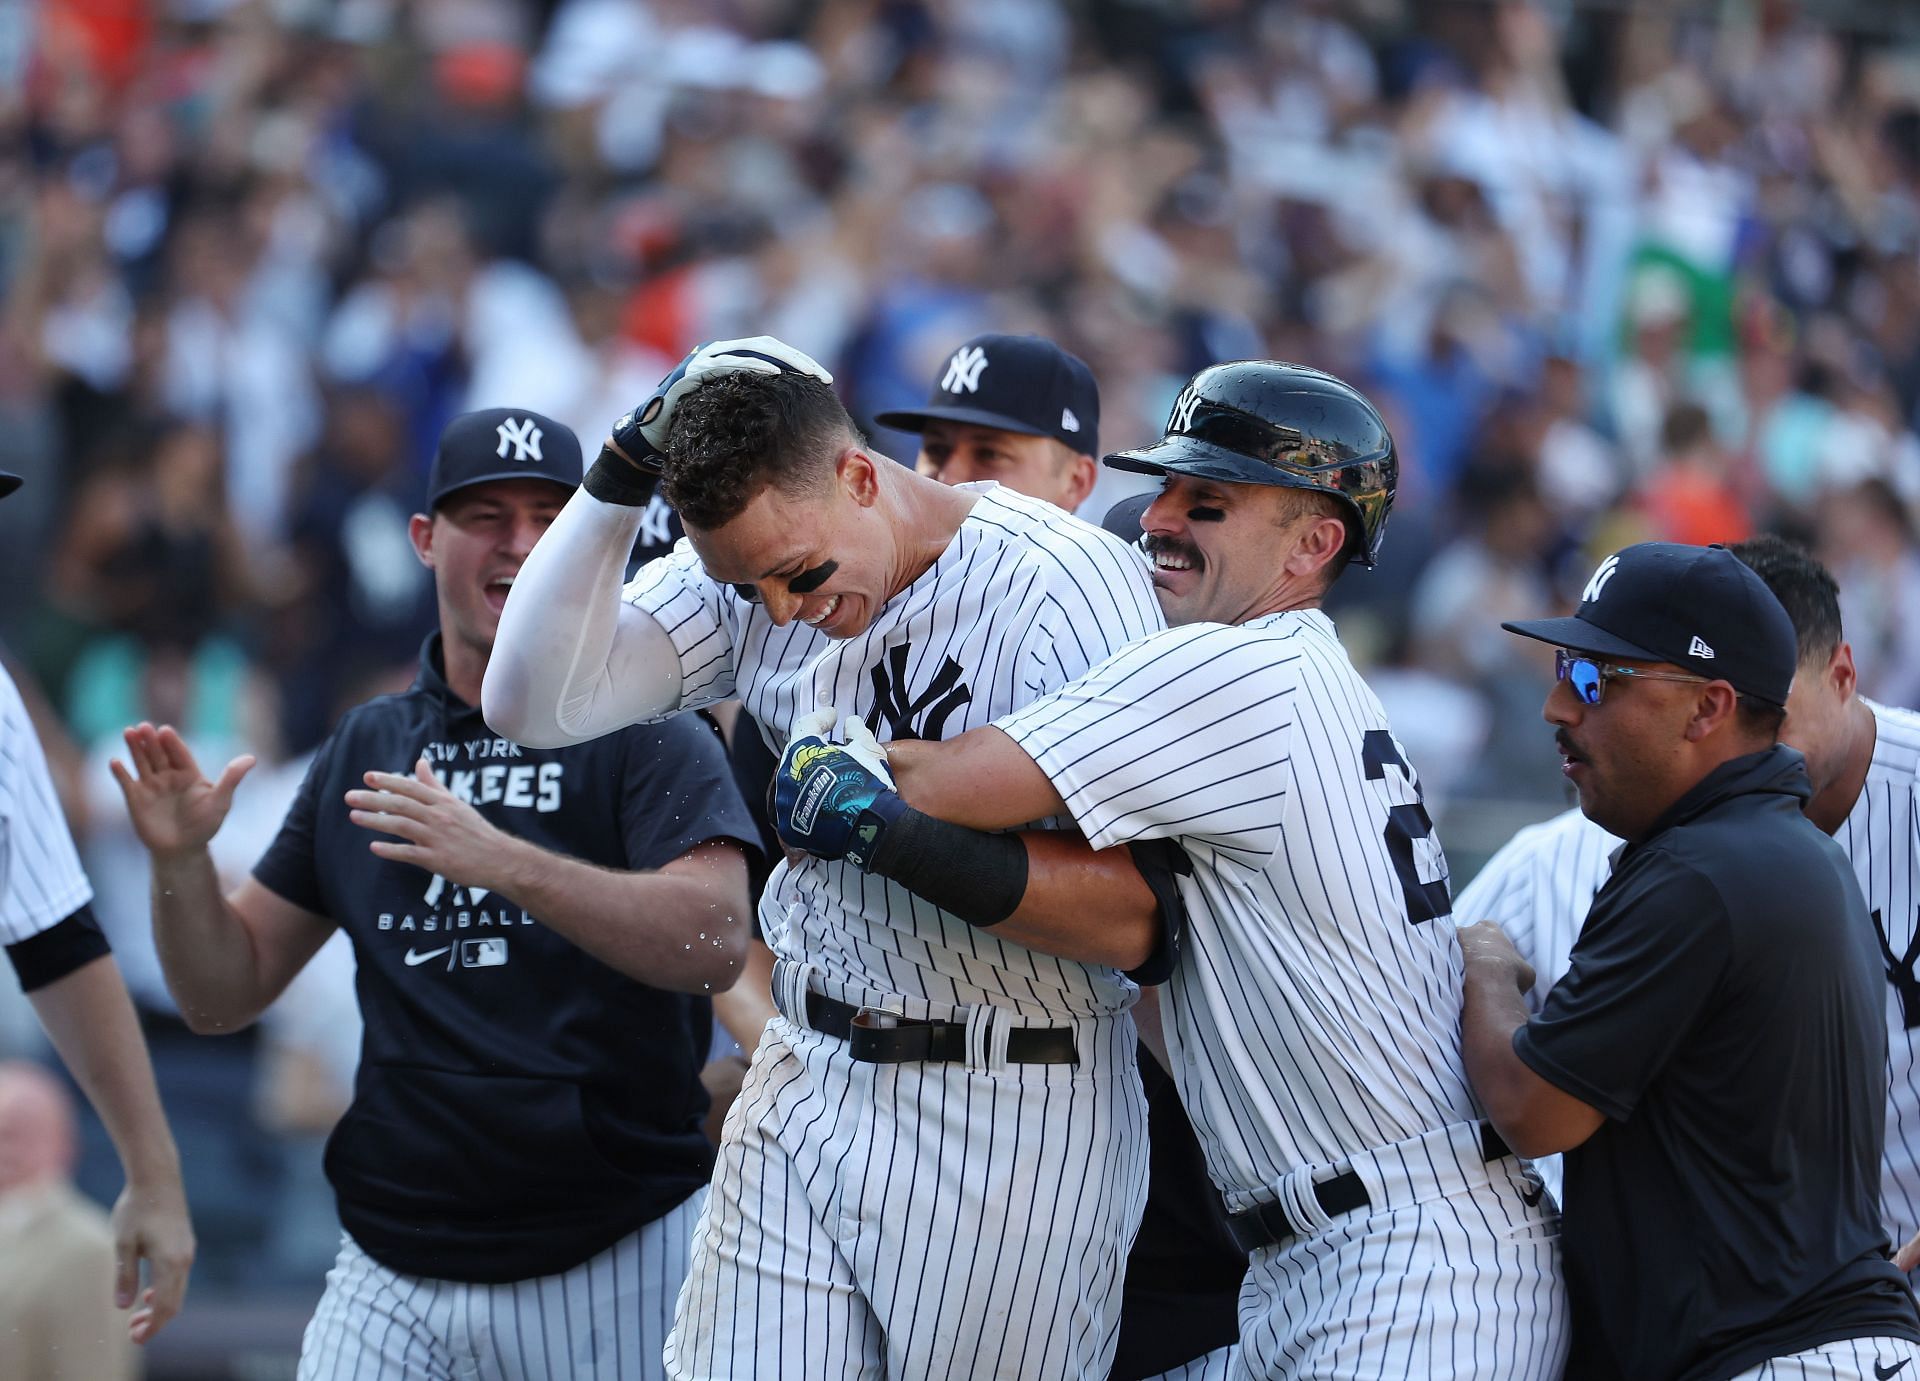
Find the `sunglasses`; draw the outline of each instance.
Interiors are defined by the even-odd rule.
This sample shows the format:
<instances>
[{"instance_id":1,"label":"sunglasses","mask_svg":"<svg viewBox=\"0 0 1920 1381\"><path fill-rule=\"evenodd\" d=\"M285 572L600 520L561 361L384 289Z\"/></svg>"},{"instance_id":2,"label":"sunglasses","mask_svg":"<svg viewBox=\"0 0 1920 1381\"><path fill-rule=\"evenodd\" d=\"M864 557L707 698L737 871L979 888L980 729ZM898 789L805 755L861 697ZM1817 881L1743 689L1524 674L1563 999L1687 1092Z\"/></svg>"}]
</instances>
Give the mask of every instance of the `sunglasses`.
<instances>
[{"instance_id":1,"label":"sunglasses","mask_svg":"<svg viewBox=\"0 0 1920 1381\"><path fill-rule=\"evenodd\" d=\"M1586 705L1597 705L1601 702L1607 681L1617 677L1639 680L1654 680L1701 684L1708 684L1713 678L1689 674L1657 672L1603 663L1565 649L1556 649L1556 678L1569 683L1577 697Z\"/></svg>"}]
</instances>

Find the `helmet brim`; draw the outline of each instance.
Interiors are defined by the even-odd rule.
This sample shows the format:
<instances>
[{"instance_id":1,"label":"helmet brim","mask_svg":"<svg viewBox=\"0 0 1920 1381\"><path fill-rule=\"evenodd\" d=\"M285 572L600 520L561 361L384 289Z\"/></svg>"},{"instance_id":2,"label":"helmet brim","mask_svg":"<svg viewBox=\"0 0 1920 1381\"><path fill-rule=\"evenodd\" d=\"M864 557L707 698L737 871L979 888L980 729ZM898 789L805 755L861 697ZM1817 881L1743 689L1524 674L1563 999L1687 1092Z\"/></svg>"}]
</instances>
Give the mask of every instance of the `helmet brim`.
<instances>
[{"instance_id":1,"label":"helmet brim","mask_svg":"<svg viewBox=\"0 0 1920 1381\"><path fill-rule=\"evenodd\" d=\"M1180 473L1229 482L1250 483L1281 487L1303 487L1297 479L1274 467L1218 445L1186 436L1167 436L1153 445L1109 454L1104 457L1104 465L1118 470L1150 474Z\"/></svg>"}]
</instances>

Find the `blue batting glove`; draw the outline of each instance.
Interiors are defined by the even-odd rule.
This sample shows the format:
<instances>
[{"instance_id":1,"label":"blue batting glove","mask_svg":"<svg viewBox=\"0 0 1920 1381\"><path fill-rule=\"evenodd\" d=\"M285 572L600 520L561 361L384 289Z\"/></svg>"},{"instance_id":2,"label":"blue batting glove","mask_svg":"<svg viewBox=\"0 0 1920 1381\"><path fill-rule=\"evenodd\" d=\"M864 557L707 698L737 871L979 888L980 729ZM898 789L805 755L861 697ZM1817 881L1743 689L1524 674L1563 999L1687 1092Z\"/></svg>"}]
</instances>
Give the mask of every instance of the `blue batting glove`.
<instances>
[{"instance_id":1,"label":"blue batting glove","mask_svg":"<svg viewBox=\"0 0 1920 1381\"><path fill-rule=\"evenodd\" d=\"M887 825L906 808L887 781L842 746L830 743L815 733L791 738L774 775L773 816L777 834L785 845L824 859L845 859L864 869L869 866Z\"/></svg>"}]
</instances>

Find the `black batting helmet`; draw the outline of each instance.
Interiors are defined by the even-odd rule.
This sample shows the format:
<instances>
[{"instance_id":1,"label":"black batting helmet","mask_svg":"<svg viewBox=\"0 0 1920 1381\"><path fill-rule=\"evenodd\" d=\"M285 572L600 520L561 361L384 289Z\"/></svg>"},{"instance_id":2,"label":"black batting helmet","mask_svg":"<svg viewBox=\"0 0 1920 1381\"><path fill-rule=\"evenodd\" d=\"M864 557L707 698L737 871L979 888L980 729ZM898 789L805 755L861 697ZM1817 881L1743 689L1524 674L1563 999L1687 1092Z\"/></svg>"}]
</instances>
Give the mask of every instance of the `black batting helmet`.
<instances>
[{"instance_id":1,"label":"black batting helmet","mask_svg":"<svg viewBox=\"0 0 1920 1381\"><path fill-rule=\"evenodd\" d=\"M1398 463L1392 439L1378 411L1355 388L1324 372L1279 361L1238 361L1208 367L1191 378L1172 408L1164 438L1151 446L1107 455L1104 463L1118 469L1151 474L1179 473L1228 482L1274 485L1320 491L1344 500L1349 534L1348 552L1365 567L1374 566L1397 485Z\"/></svg>"}]
</instances>

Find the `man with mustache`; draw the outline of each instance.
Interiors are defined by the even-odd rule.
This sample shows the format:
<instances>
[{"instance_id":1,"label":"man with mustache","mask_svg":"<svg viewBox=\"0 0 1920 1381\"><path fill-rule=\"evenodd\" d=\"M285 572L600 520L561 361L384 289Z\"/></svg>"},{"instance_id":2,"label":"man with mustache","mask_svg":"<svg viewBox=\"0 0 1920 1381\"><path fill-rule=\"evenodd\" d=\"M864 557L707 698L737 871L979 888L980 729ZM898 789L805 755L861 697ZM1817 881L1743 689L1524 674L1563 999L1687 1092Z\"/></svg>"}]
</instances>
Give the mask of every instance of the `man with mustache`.
<instances>
[{"instance_id":1,"label":"man with mustache","mask_svg":"<svg viewBox=\"0 0 1920 1381\"><path fill-rule=\"evenodd\" d=\"M1801 754L1777 742L1799 656L1793 621L1762 578L1727 549L1646 542L1611 555L1595 572L1573 617L1504 624L1512 632L1558 645L1558 681L1544 707L1586 817L1625 841L1573 947L1569 971L1530 1018L1524 1000L1535 974L1497 926L1482 922L1459 932L1466 972L1461 1035L1474 1090L1508 1143L1525 1156L1566 1153L1565 1257L1575 1328L1571 1378L1892 1377L1920 1361L1920 1312L1888 1254L1876 1207L1884 1118L1886 1042L1879 957L1848 857L1802 810L1814 791Z\"/></svg>"},{"instance_id":2,"label":"man with mustache","mask_svg":"<svg viewBox=\"0 0 1920 1381\"><path fill-rule=\"evenodd\" d=\"M1241 1295L1238 1376L1552 1378L1564 1359L1565 1323L1552 1212L1541 1187L1481 1123L1465 1079L1454 1012L1459 993L1444 864L1412 772L1374 695L1353 669L1319 604L1349 561L1374 564L1394 492L1398 462L1386 427L1367 399L1333 376L1281 362L1247 361L1209 367L1187 383L1158 445L1107 457L1111 466L1163 476L1163 488L1141 519L1157 596L1172 628L1132 644L1057 691L946 743L867 744L795 739L776 778L776 823L785 841L930 893L957 885L948 873L992 866L1000 829L1065 814L1086 834L1088 868L1142 845L1177 843L1191 867L1176 883L1187 924L1164 996L1172 1070L1251 1263ZM1004 923L1037 949L1076 942L1071 918L1021 913ZM1145 924L1139 909L1114 906L1100 919L1112 932Z\"/></svg>"}]
</instances>

